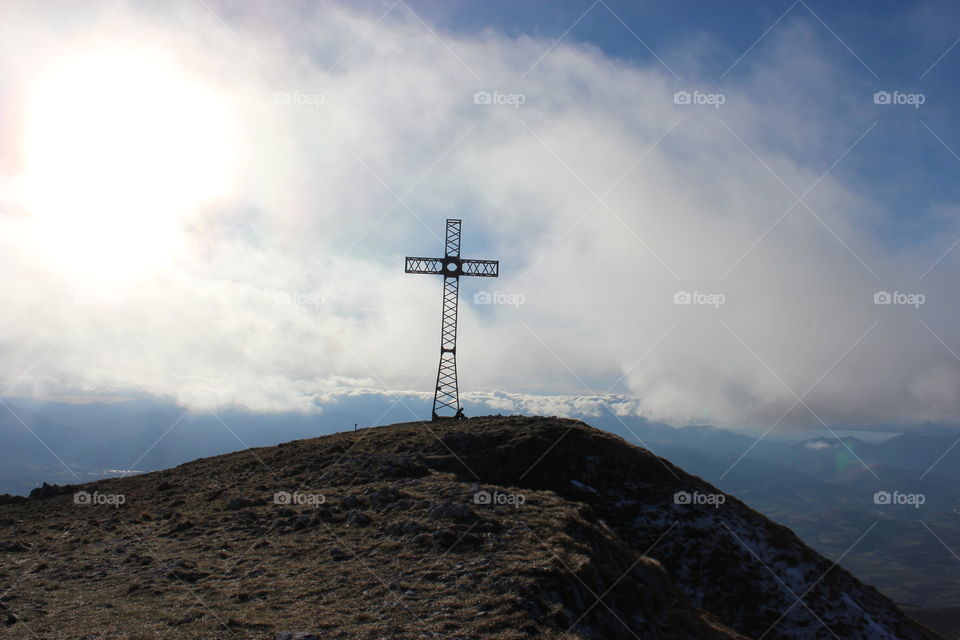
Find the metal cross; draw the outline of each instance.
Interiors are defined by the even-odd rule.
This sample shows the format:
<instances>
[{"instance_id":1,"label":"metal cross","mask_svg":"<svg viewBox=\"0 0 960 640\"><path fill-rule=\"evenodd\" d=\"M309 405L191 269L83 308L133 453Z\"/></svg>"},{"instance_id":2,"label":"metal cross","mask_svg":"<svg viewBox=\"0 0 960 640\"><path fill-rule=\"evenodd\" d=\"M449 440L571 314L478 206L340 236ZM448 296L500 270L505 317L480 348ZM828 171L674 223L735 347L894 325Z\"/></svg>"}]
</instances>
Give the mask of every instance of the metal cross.
<instances>
[{"instance_id":1,"label":"metal cross","mask_svg":"<svg viewBox=\"0 0 960 640\"><path fill-rule=\"evenodd\" d=\"M461 219L446 219L445 255L441 258L406 257L405 273L442 275L444 279L440 360L432 414L433 421L445 418L462 418L463 414L459 404L456 365L456 346L459 276L498 277L499 262L494 260L462 259L460 255ZM442 415L452 411L454 415Z\"/></svg>"}]
</instances>

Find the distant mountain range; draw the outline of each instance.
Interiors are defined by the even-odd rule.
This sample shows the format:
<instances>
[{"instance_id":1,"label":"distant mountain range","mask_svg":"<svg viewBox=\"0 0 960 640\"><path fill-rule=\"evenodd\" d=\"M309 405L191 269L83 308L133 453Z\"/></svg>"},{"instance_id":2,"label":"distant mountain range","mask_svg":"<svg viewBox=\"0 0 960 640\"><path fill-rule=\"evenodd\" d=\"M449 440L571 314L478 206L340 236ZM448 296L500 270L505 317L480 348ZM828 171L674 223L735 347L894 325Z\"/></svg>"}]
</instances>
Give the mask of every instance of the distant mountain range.
<instances>
[{"instance_id":1,"label":"distant mountain range","mask_svg":"<svg viewBox=\"0 0 960 640\"><path fill-rule=\"evenodd\" d=\"M410 420L416 417L405 406L413 406L410 401L393 406L381 397L375 397L365 404L363 398L345 401L342 406L315 414L286 413L274 414L254 414L240 411L188 412L174 404L151 400L135 400L106 403L71 404L25 399L3 399L8 408L0 407L0 491L24 495L43 482L77 482L115 475L119 472L159 470L201 457L339 431L357 424L365 426L379 415ZM429 408L417 404L414 410L429 412Z\"/></svg>"},{"instance_id":2,"label":"distant mountain range","mask_svg":"<svg viewBox=\"0 0 960 640\"><path fill-rule=\"evenodd\" d=\"M843 558L843 565L899 602L929 607L951 607L960 605L960 582L956 579L960 565L960 473L960 432L931 427L898 435L878 444L844 436L842 443L831 436L792 441L765 439L758 443L754 437L706 426L672 427L635 418L603 416L588 421L643 446L734 495L775 520L792 528L806 543L832 559ZM876 525L869 543L848 554L849 537ZM912 495L922 496L923 504L893 503L898 498L908 501ZM882 502L889 493L890 503Z\"/></svg>"}]
</instances>

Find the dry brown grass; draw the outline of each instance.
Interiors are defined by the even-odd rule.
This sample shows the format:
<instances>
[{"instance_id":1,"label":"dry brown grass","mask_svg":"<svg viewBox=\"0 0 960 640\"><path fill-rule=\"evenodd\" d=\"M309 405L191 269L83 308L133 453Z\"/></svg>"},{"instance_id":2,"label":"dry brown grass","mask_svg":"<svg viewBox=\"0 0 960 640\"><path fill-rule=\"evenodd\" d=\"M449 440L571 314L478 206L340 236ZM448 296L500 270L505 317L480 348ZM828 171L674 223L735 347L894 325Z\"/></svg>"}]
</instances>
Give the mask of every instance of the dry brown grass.
<instances>
[{"instance_id":1,"label":"dry brown grass","mask_svg":"<svg viewBox=\"0 0 960 640\"><path fill-rule=\"evenodd\" d=\"M0 612L7 621L0 636L14 638L273 638L280 631L305 631L336 639L493 638L648 638L681 639L744 638L725 628L723 611L699 611L658 561L642 555L647 547L613 529L569 481L575 477L605 492L624 480L607 473L616 465L645 486L653 510L677 488L671 465L615 437L569 420L491 417L447 424L415 423L349 432L199 460L171 470L47 491L49 495L0 507ZM75 490L124 495L122 507L73 504ZM523 497L523 504L475 504L474 495L484 490ZM274 504L276 492L296 492L303 496L323 495L324 504ZM654 523L644 534L652 541L661 532Z\"/></svg>"}]
</instances>

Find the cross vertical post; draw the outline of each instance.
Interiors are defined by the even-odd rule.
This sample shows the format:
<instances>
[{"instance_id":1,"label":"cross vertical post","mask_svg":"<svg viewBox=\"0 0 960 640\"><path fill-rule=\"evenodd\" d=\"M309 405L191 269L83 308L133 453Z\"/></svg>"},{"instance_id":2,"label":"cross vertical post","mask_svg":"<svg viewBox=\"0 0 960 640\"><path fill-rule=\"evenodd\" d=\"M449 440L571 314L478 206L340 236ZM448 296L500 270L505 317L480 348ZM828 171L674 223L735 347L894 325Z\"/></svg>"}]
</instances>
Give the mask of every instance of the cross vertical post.
<instances>
[{"instance_id":1,"label":"cross vertical post","mask_svg":"<svg viewBox=\"0 0 960 640\"><path fill-rule=\"evenodd\" d=\"M432 420L461 417L461 408L459 403L456 361L457 319L459 284L459 276L498 277L499 261L489 260L462 259L460 255L461 219L446 219L445 252L442 258L406 257L405 273L443 275L443 293L440 359L432 412Z\"/></svg>"}]
</instances>

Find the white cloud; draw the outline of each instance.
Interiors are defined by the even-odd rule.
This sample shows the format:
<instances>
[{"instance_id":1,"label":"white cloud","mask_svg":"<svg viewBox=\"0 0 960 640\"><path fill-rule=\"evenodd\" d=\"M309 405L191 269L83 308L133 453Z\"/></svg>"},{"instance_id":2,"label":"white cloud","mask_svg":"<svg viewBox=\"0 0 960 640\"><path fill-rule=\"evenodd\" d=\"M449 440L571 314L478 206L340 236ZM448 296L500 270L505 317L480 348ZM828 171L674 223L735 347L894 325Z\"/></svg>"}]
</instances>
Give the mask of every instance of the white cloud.
<instances>
[{"instance_id":1,"label":"white cloud","mask_svg":"<svg viewBox=\"0 0 960 640\"><path fill-rule=\"evenodd\" d=\"M843 167L822 175L875 121L869 105L858 102L859 81L834 72L822 35L806 21L789 22L769 35L770 46L743 62L748 73L719 87L705 81L676 81L659 65L640 66L607 58L595 48L565 40L523 75L551 42L533 36L511 39L493 32L436 39L399 6L365 34L378 15L349 7L233 6L223 24L192 2L167 15L137 7L72 9L87 14L51 26L55 5L22 3L0 31L0 82L15 89L2 107L12 113L29 87L29 72L60 55L92 45L88 19L100 25L97 44L165 48L185 74L225 97L240 128L232 196L189 214L188 245L172 269L126 281L104 283L36 257L27 216L0 216L0 264L10 283L0 291L4 311L2 379L36 391L62 385L156 393L196 408L238 404L256 410L300 409L348 389L431 389L436 368L440 281L402 273L402 257L440 252L443 218L464 218L464 255L501 259L500 280L461 283L461 385L478 401L509 411L564 414L595 410L607 392L627 395L616 407L656 419L768 427L816 382L804 402L829 424L909 423L960 419L956 360L933 335L960 351L950 255L921 281L917 278L956 237L956 225L894 255L875 235L887 212ZM930 302L920 309L872 304L875 290L923 291ZM674 105L675 90L724 91L722 108ZM472 293L483 288L525 297L522 306L472 304ZM676 291L723 293L721 308L672 303ZM524 95L522 106L474 104L477 90ZM3 183L17 178L15 144L0 157ZM801 403L783 422L820 425ZM23 51L54 41L53 53L23 63ZM787 208L814 183L802 204Z\"/></svg>"}]
</instances>

